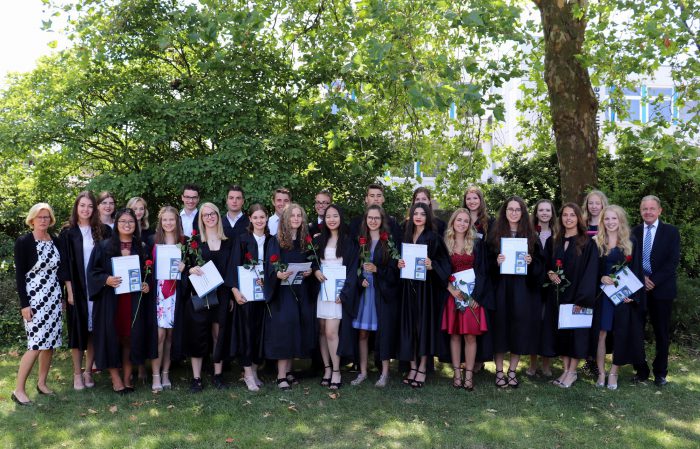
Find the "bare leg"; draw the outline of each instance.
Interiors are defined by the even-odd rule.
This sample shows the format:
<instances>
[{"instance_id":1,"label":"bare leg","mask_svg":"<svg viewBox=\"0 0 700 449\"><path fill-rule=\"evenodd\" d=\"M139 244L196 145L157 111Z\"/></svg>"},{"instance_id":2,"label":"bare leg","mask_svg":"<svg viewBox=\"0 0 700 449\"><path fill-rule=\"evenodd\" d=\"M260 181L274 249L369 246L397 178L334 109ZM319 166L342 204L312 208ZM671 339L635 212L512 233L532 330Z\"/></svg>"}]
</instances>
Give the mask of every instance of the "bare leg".
<instances>
[{"instance_id":1,"label":"bare leg","mask_svg":"<svg viewBox=\"0 0 700 449\"><path fill-rule=\"evenodd\" d=\"M49 394L54 393L48 388L46 384L50 368L53 355L53 349L49 349L47 350L41 350L39 353L39 369L37 387L43 392Z\"/></svg>"},{"instance_id":2,"label":"bare leg","mask_svg":"<svg viewBox=\"0 0 700 449\"><path fill-rule=\"evenodd\" d=\"M128 387L133 388L134 386L130 384L130 381L133 369L133 366L130 360L130 337L123 338L121 343L122 347L122 355L123 377L123 381L124 385Z\"/></svg>"},{"instance_id":3,"label":"bare leg","mask_svg":"<svg viewBox=\"0 0 700 449\"><path fill-rule=\"evenodd\" d=\"M287 373L290 366L289 360L282 359L277 361L278 372L277 375L277 382L278 388L287 389L291 387L286 378Z\"/></svg>"},{"instance_id":4,"label":"bare leg","mask_svg":"<svg viewBox=\"0 0 700 449\"><path fill-rule=\"evenodd\" d=\"M165 333L165 338L163 344L163 349L161 363L162 377L161 381L163 385L170 386L169 374L169 370L171 363L172 334L173 330L171 329L164 329Z\"/></svg>"},{"instance_id":5,"label":"bare leg","mask_svg":"<svg viewBox=\"0 0 700 449\"><path fill-rule=\"evenodd\" d=\"M568 376L568 369L570 361L570 357L566 356L562 356L561 359L562 360L563 372L560 377L557 378L554 382L555 384L559 384L564 382Z\"/></svg>"},{"instance_id":6,"label":"bare leg","mask_svg":"<svg viewBox=\"0 0 700 449\"><path fill-rule=\"evenodd\" d=\"M212 334L212 338L213 348L216 348L218 340L219 330L219 323L213 323L211 328ZM220 375L222 372L223 364L221 361L214 363L214 375Z\"/></svg>"},{"instance_id":7,"label":"bare leg","mask_svg":"<svg viewBox=\"0 0 700 449\"><path fill-rule=\"evenodd\" d=\"M77 348L71 348L71 354L73 366L73 382L75 390L81 390L85 388L82 371L82 367L83 351Z\"/></svg>"},{"instance_id":8,"label":"bare leg","mask_svg":"<svg viewBox=\"0 0 700 449\"><path fill-rule=\"evenodd\" d=\"M579 359L570 358L568 366L568 374L566 380L562 382L564 386L569 387L577 380L577 370L579 363Z\"/></svg>"},{"instance_id":9,"label":"bare leg","mask_svg":"<svg viewBox=\"0 0 700 449\"><path fill-rule=\"evenodd\" d=\"M110 375L114 391L120 391L124 389L125 385L122 380L120 376L119 369L115 368L109 368L108 370Z\"/></svg>"},{"instance_id":10,"label":"bare leg","mask_svg":"<svg viewBox=\"0 0 700 449\"><path fill-rule=\"evenodd\" d=\"M369 332L365 330L359 330L359 351L360 371L361 375L367 377L368 353L368 344Z\"/></svg>"},{"instance_id":11,"label":"bare leg","mask_svg":"<svg viewBox=\"0 0 700 449\"><path fill-rule=\"evenodd\" d=\"M83 375L83 381L85 386L89 388L93 387L94 383L92 375L92 369L95 359L94 347L93 340L91 332L88 336L88 341L87 350L85 354L85 369Z\"/></svg>"},{"instance_id":12,"label":"bare leg","mask_svg":"<svg viewBox=\"0 0 700 449\"><path fill-rule=\"evenodd\" d=\"M192 374L194 379L201 379L201 372L202 368L203 358L199 357L192 357L191 360Z\"/></svg>"},{"instance_id":13,"label":"bare leg","mask_svg":"<svg viewBox=\"0 0 700 449\"><path fill-rule=\"evenodd\" d=\"M158 340L157 344L158 352L158 357L152 360L151 364L152 372L152 379L153 377L152 388L154 390L158 390L162 389L161 376L161 364L164 352L164 346L166 329L158 327Z\"/></svg>"},{"instance_id":14,"label":"bare leg","mask_svg":"<svg viewBox=\"0 0 700 449\"><path fill-rule=\"evenodd\" d=\"M596 362L599 372L597 381L595 386L605 386L605 370L606 344L606 340L607 332L602 330L599 333L599 335L596 356Z\"/></svg>"},{"instance_id":15,"label":"bare leg","mask_svg":"<svg viewBox=\"0 0 700 449\"><path fill-rule=\"evenodd\" d=\"M29 350L25 352L20 361L14 394L21 402L25 402L29 401L26 391L26 381L38 357L40 351L36 350Z\"/></svg>"},{"instance_id":16,"label":"bare leg","mask_svg":"<svg viewBox=\"0 0 700 449\"><path fill-rule=\"evenodd\" d=\"M327 342L325 335L326 329L326 319L319 319L319 344L321 356L324 364L324 372L323 379L330 379L332 374L331 360ZM321 384L324 386L328 386L329 381Z\"/></svg>"},{"instance_id":17,"label":"bare leg","mask_svg":"<svg viewBox=\"0 0 700 449\"><path fill-rule=\"evenodd\" d=\"M519 382L517 378L516 373L520 358L520 354L515 354L511 352L509 364L508 377L508 385L516 389L519 385Z\"/></svg>"},{"instance_id":18,"label":"bare leg","mask_svg":"<svg viewBox=\"0 0 700 449\"><path fill-rule=\"evenodd\" d=\"M542 371L543 375L547 377L551 377L552 376L551 367L551 361L552 359L548 357L541 357L542 363Z\"/></svg>"},{"instance_id":19,"label":"bare leg","mask_svg":"<svg viewBox=\"0 0 700 449\"><path fill-rule=\"evenodd\" d=\"M526 375L529 376L534 376L536 375L537 365L537 355L535 354L531 354L530 356L530 360L528 368L526 371Z\"/></svg>"},{"instance_id":20,"label":"bare leg","mask_svg":"<svg viewBox=\"0 0 700 449\"><path fill-rule=\"evenodd\" d=\"M465 375L464 384L465 388L473 388L473 374L477 349L477 341L475 335L464 335L465 345Z\"/></svg>"},{"instance_id":21,"label":"bare leg","mask_svg":"<svg viewBox=\"0 0 700 449\"><path fill-rule=\"evenodd\" d=\"M427 362L428 356L421 356L420 359L419 364L415 378L411 385L418 388L422 387L427 377L426 372Z\"/></svg>"},{"instance_id":22,"label":"bare leg","mask_svg":"<svg viewBox=\"0 0 700 449\"><path fill-rule=\"evenodd\" d=\"M505 376L503 372L503 364L505 353L496 353L495 356L496 374L496 378L495 382L497 387L507 387L508 383Z\"/></svg>"},{"instance_id":23,"label":"bare leg","mask_svg":"<svg viewBox=\"0 0 700 449\"><path fill-rule=\"evenodd\" d=\"M450 349L451 359L453 370L453 386L459 389L462 385L462 375L460 366L461 360L461 346L462 336L458 334L451 334L450 337Z\"/></svg>"},{"instance_id":24,"label":"bare leg","mask_svg":"<svg viewBox=\"0 0 700 449\"><path fill-rule=\"evenodd\" d=\"M337 384L341 382L340 363L340 358L337 353L339 340L338 332L340 324L340 320L336 319L327 319L325 326L325 336L328 346L328 350L332 366L331 384L335 383Z\"/></svg>"},{"instance_id":25,"label":"bare leg","mask_svg":"<svg viewBox=\"0 0 700 449\"><path fill-rule=\"evenodd\" d=\"M618 374L619 366L614 364L612 364L608 378L608 389L615 390L617 389L618 383Z\"/></svg>"}]
</instances>

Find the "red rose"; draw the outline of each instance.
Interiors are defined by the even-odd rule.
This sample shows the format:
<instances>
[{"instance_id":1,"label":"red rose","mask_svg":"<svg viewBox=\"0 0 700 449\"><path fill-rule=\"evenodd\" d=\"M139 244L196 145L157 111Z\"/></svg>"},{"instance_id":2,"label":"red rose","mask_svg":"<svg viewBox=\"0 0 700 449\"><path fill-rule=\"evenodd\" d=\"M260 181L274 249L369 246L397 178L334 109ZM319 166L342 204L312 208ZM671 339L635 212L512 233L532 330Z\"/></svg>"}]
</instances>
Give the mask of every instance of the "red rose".
<instances>
[{"instance_id":1,"label":"red rose","mask_svg":"<svg viewBox=\"0 0 700 449\"><path fill-rule=\"evenodd\" d=\"M367 244L367 239L364 237L359 237L359 243L362 247L363 246Z\"/></svg>"},{"instance_id":2,"label":"red rose","mask_svg":"<svg viewBox=\"0 0 700 449\"><path fill-rule=\"evenodd\" d=\"M275 263L279 260L279 256L276 254L274 254L270 256L270 261L271 263Z\"/></svg>"},{"instance_id":3,"label":"red rose","mask_svg":"<svg viewBox=\"0 0 700 449\"><path fill-rule=\"evenodd\" d=\"M192 236L196 236L198 234L197 231L198 230L193 229L191 233Z\"/></svg>"},{"instance_id":4,"label":"red rose","mask_svg":"<svg viewBox=\"0 0 700 449\"><path fill-rule=\"evenodd\" d=\"M389 239L389 235L386 231L382 231L380 234L380 240L384 241L388 241Z\"/></svg>"},{"instance_id":5,"label":"red rose","mask_svg":"<svg viewBox=\"0 0 700 449\"><path fill-rule=\"evenodd\" d=\"M311 244L313 239L312 240L312 236L308 235L307 235L305 239L305 241L307 244Z\"/></svg>"},{"instance_id":6,"label":"red rose","mask_svg":"<svg viewBox=\"0 0 700 449\"><path fill-rule=\"evenodd\" d=\"M456 279L454 275L451 275L449 278L449 282L453 283L454 281L455 283Z\"/></svg>"},{"instance_id":7,"label":"red rose","mask_svg":"<svg viewBox=\"0 0 700 449\"><path fill-rule=\"evenodd\" d=\"M563 263L561 259L557 259L555 265L556 263L556 267L561 268L563 265Z\"/></svg>"},{"instance_id":8,"label":"red rose","mask_svg":"<svg viewBox=\"0 0 700 449\"><path fill-rule=\"evenodd\" d=\"M626 262L629 263L632 261L632 257L631 255L627 255L626 258Z\"/></svg>"},{"instance_id":9,"label":"red rose","mask_svg":"<svg viewBox=\"0 0 700 449\"><path fill-rule=\"evenodd\" d=\"M250 252L246 252L244 257L245 257L246 260L252 260L253 258L252 254Z\"/></svg>"},{"instance_id":10,"label":"red rose","mask_svg":"<svg viewBox=\"0 0 700 449\"><path fill-rule=\"evenodd\" d=\"M198 245L197 241L193 241L190 243L190 247L195 250L198 249Z\"/></svg>"},{"instance_id":11,"label":"red rose","mask_svg":"<svg viewBox=\"0 0 700 449\"><path fill-rule=\"evenodd\" d=\"M149 259L148 258L145 262L145 266L147 267L151 267L153 265L153 261Z\"/></svg>"}]
</instances>

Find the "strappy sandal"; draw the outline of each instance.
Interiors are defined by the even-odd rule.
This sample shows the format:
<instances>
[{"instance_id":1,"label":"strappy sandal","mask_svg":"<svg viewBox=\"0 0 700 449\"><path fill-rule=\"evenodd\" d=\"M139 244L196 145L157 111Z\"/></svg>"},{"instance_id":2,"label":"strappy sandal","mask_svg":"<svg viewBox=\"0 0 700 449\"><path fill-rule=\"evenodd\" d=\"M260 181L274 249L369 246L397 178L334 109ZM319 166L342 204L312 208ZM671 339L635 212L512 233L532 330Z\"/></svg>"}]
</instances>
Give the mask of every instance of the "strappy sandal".
<instances>
[{"instance_id":1,"label":"strappy sandal","mask_svg":"<svg viewBox=\"0 0 700 449\"><path fill-rule=\"evenodd\" d=\"M340 382L330 382L329 387L329 389L333 390L337 390L341 388L343 384L342 380L342 376ZM340 373L340 370L332 370L332 373Z\"/></svg>"},{"instance_id":2,"label":"strappy sandal","mask_svg":"<svg viewBox=\"0 0 700 449\"><path fill-rule=\"evenodd\" d=\"M154 392L158 392L163 390L163 388L162 384L160 380L161 377L160 374L152 374L152 378L153 380L152 384L151 389ZM156 379L158 379L157 383Z\"/></svg>"},{"instance_id":3,"label":"strappy sandal","mask_svg":"<svg viewBox=\"0 0 700 449\"><path fill-rule=\"evenodd\" d=\"M495 386L499 388L507 388L508 386L508 381L505 376L503 371L501 370L497 370L496 373ZM500 377L499 375L500 372Z\"/></svg>"},{"instance_id":4,"label":"strappy sandal","mask_svg":"<svg viewBox=\"0 0 700 449\"><path fill-rule=\"evenodd\" d=\"M171 389L172 385L172 384L169 378L169 372L167 371L163 371L162 374L162 379L161 381L163 389Z\"/></svg>"},{"instance_id":5,"label":"strappy sandal","mask_svg":"<svg viewBox=\"0 0 700 449\"><path fill-rule=\"evenodd\" d=\"M508 380L507 382L509 387L516 389L519 387L519 382L516 375L516 371L514 370L509 369L508 372Z\"/></svg>"},{"instance_id":6,"label":"strappy sandal","mask_svg":"<svg viewBox=\"0 0 700 449\"><path fill-rule=\"evenodd\" d=\"M292 389L286 377L282 378L278 378L277 381L277 385L280 390L284 391L288 391ZM288 385L281 385L282 383L286 383Z\"/></svg>"},{"instance_id":7,"label":"strappy sandal","mask_svg":"<svg viewBox=\"0 0 700 449\"><path fill-rule=\"evenodd\" d=\"M329 387L330 385L331 379L329 376L328 378L324 377L321 380L320 385L324 387ZM324 375L326 369L331 368L331 366L324 366Z\"/></svg>"},{"instance_id":8,"label":"strappy sandal","mask_svg":"<svg viewBox=\"0 0 700 449\"><path fill-rule=\"evenodd\" d=\"M463 386L462 375L461 370L462 372L462 369L458 367L453 367L454 372L453 379L453 385L452 383L453 388L457 389L461 389Z\"/></svg>"},{"instance_id":9,"label":"strappy sandal","mask_svg":"<svg viewBox=\"0 0 700 449\"><path fill-rule=\"evenodd\" d=\"M559 378L552 380L551 383L556 386L560 386L562 383L559 379ZM568 377L568 371L564 371L562 374L562 378L564 378Z\"/></svg>"},{"instance_id":10,"label":"strappy sandal","mask_svg":"<svg viewBox=\"0 0 700 449\"><path fill-rule=\"evenodd\" d=\"M411 383L411 387L415 389L419 389L424 387L425 383L425 380L421 381L414 379ZM416 378L418 374L426 375L425 371L416 370Z\"/></svg>"},{"instance_id":11,"label":"strappy sandal","mask_svg":"<svg viewBox=\"0 0 700 449\"><path fill-rule=\"evenodd\" d=\"M465 369L465 374L464 378L463 387L465 390L470 391L470 392L474 390L473 383L473 370L471 370ZM472 375L468 377L466 373L471 373Z\"/></svg>"},{"instance_id":12,"label":"strappy sandal","mask_svg":"<svg viewBox=\"0 0 700 449\"><path fill-rule=\"evenodd\" d=\"M412 379L410 375L412 371L413 372L417 372L417 370L412 368L411 368L405 377L403 378L402 383L405 385L410 386L413 381L414 381L415 377L415 374Z\"/></svg>"},{"instance_id":13,"label":"strappy sandal","mask_svg":"<svg viewBox=\"0 0 700 449\"><path fill-rule=\"evenodd\" d=\"M608 383L607 388L610 390L617 390L618 386L617 382L613 384L612 382L611 384L611 378L615 378L616 382L617 380L618 374L613 373L609 373L608 376Z\"/></svg>"}]
</instances>

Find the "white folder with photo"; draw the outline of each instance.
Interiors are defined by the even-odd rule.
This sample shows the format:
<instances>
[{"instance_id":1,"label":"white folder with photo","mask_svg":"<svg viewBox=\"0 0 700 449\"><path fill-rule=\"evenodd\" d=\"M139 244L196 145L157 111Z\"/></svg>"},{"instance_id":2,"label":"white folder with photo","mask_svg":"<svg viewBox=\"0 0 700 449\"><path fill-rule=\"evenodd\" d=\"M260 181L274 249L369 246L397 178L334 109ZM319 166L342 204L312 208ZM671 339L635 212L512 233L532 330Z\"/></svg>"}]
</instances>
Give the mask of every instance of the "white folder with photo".
<instances>
[{"instance_id":1,"label":"white folder with photo","mask_svg":"<svg viewBox=\"0 0 700 449\"><path fill-rule=\"evenodd\" d=\"M116 295L141 291L141 278L140 259L138 255L132 255L128 256L124 256L114 257L111 259L113 276L122 278L119 286L115 288L115 293Z\"/></svg>"},{"instance_id":2,"label":"white folder with photo","mask_svg":"<svg viewBox=\"0 0 700 449\"><path fill-rule=\"evenodd\" d=\"M311 262L304 263L289 263L287 269L284 271L290 271L293 273L285 280L281 280L281 285L300 285L303 281L303 273L311 269Z\"/></svg>"},{"instance_id":3,"label":"white folder with photo","mask_svg":"<svg viewBox=\"0 0 700 449\"><path fill-rule=\"evenodd\" d=\"M179 270L179 265L181 261L182 251L175 245L156 244L155 254L156 278L158 280L177 280L181 279L181 274Z\"/></svg>"},{"instance_id":4,"label":"white folder with photo","mask_svg":"<svg viewBox=\"0 0 700 449\"><path fill-rule=\"evenodd\" d=\"M322 265L321 270L326 279L321 286L321 300L323 301L334 302L341 292L346 280L346 275L347 271L346 266L340 265Z\"/></svg>"},{"instance_id":5,"label":"white folder with photo","mask_svg":"<svg viewBox=\"0 0 700 449\"><path fill-rule=\"evenodd\" d=\"M257 265L257 266L249 268L242 266L238 266L238 275L239 289L241 293L247 301L263 301L264 299L263 289L261 285L258 285L258 280L262 278L258 274L263 272L263 265Z\"/></svg>"},{"instance_id":6,"label":"white folder with photo","mask_svg":"<svg viewBox=\"0 0 700 449\"><path fill-rule=\"evenodd\" d=\"M624 299L629 297L642 288L643 286L642 282L636 277L628 267L618 271L615 275L618 286L601 284L601 289L615 305L620 304Z\"/></svg>"},{"instance_id":7,"label":"white folder with photo","mask_svg":"<svg viewBox=\"0 0 700 449\"><path fill-rule=\"evenodd\" d=\"M414 280L425 281L427 280L427 271L425 263L427 256L427 252L428 246L425 244L414 244L402 243L401 259L405 261L405 267L401 269L401 278Z\"/></svg>"},{"instance_id":8,"label":"white folder with photo","mask_svg":"<svg viewBox=\"0 0 700 449\"><path fill-rule=\"evenodd\" d=\"M525 238L501 238L501 249L500 254L504 254L505 258L504 262L500 266L500 274L523 275L527 275L527 264L525 258L528 253L528 240Z\"/></svg>"},{"instance_id":9,"label":"white folder with photo","mask_svg":"<svg viewBox=\"0 0 700 449\"><path fill-rule=\"evenodd\" d=\"M203 297L224 283L223 279L213 261L209 261L199 268L203 270L203 275L190 275L189 279L198 297Z\"/></svg>"},{"instance_id":10,"label":"white folder with photo","mask_svg":"<svg viewBox=\"0 0 700 449\"><path fill-rule=\"evenodd\" d=\"M583 308L576 312L574 310L574 304L561 304L559 307L559 312L558 329L565 329L591 328L593 315L593 309L587 308Z\"/></svg>"}]
</instances>

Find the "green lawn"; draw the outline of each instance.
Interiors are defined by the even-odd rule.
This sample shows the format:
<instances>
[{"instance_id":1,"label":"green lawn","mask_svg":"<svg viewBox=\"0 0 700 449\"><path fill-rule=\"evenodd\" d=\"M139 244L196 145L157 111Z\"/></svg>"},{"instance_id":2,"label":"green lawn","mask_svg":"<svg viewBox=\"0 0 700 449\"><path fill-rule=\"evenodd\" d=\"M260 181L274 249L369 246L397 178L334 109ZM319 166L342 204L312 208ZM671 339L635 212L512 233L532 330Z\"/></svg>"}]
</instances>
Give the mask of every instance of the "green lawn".
<instances>
[{"instance_id":1,"label":"green lawn","mask_svg":"<svg viewBox=\"0 0 700 449\"><path fill-rule=\"evenodd\" d=\"M249 393L231 371L228 375L234 385L226 391L207 389L200 395L189 394L185 369L173 373L175 389L154 395L145 386L130 396L120 397L112 394L107 374L96 376L97 388L78 392L73 391L68 351L58 352L50 376L50 385L58 392L54 397L38 396L35 391L36 373L30 378L28 390L36 405L30 408L16 407L9 397L14 385L18 356L12 353L0 355L0 447L5 448L301 448L599 448L700 448L700 363L697 356L676 348L671 365L670 385L660 390L651 384L634 386L629 383L630 369L622 370L619 391L597 390L589 378L581 379L569 390L560 389L540 380L527 380L523 372L521 388L514 390L497 390L493 384L493 364L487 364L487 372L476 375L476 390L471 393L451 388L448 368L430 378L424 390L414 390L401 386L397 374L392 379L391 386L383 391L373 388L376 372L360 388L347 385L355 374L344 373L345 384L338 397L333 397L313 379L305 380L291 392L279 392L270 382L259 393Z\"/></svg>"}]
</instances>

